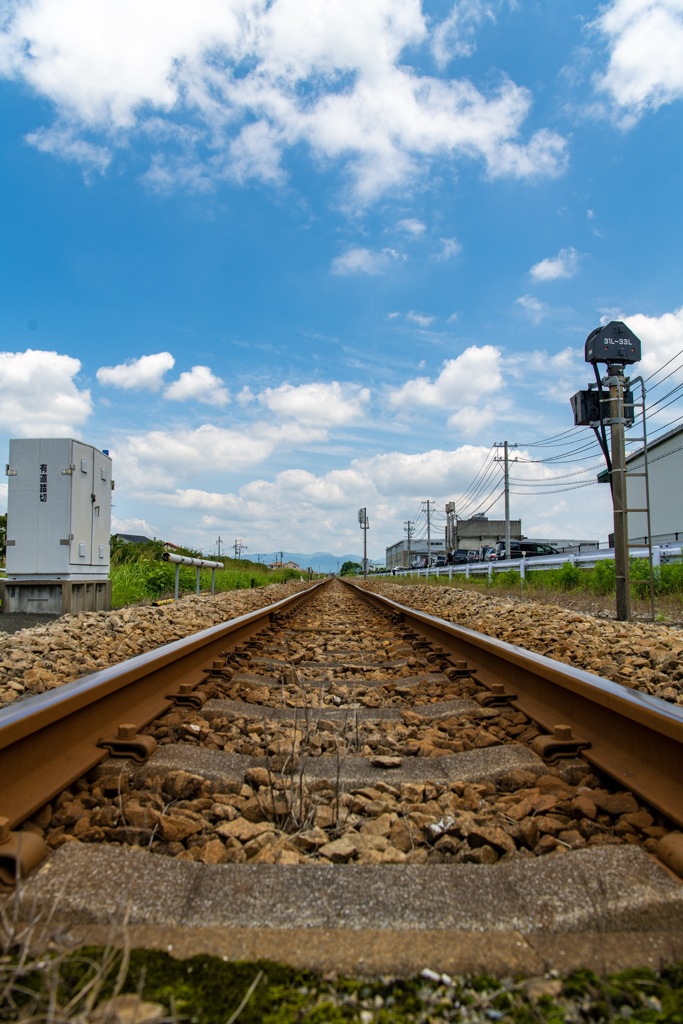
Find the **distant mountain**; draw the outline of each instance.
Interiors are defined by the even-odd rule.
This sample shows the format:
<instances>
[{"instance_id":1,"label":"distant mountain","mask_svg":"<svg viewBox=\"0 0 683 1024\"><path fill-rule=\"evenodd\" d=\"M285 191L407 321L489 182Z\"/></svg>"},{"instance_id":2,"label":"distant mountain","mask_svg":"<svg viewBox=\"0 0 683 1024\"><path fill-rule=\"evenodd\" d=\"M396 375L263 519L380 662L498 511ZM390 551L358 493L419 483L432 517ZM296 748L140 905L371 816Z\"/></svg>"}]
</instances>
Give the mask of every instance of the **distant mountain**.
<instances>
[{"instance_id":1,"label":"distant mountain","mask_svg":"<svg viewBox=\"0 0 683 1024\"><path fill-rule=\"evenodd\" d=\"M291 552L286 550L261 554L245 553L245 557L268 564L275 561L292 561L296 563L303 569L312 568L314 572L331 573L336 573L346 561L353 561L362 565L362 554L345 554L337 555L327 552L317 552L311 553ZM369 559L370 565L383 564Z\"/></svg>"}]
</instances>

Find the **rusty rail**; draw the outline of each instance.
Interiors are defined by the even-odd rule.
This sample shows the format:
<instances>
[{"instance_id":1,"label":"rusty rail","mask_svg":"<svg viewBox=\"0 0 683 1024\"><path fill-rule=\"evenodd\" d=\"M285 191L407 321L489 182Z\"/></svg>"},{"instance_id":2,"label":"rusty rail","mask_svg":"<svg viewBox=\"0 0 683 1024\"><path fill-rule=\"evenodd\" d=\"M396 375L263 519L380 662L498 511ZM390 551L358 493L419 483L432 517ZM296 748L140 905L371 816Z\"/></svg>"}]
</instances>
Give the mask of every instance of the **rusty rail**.
<instances>
[{"instance_id":1,"label":"rusty rail","mask_svg":"<svg viewBox=\"0 0 683 1024\"><path fill-rule=\"evenodd\" d=\"M575 752L651 805L679 826L683 826L683 708L574 667L424 613L349 583L360 596L380 607L391 610L402 621L448 651L455 658L466 660L480 682L502 701L506 698L548 733L535 748L547 759Z\"/></svg>"},{"instance_id":2,"label":"rusty rail","mask_svg":"<svg viewBox=\"0 0 683 1024\"><path fill-rule=\"evenodd\" d=\"M15 703L0 711L0 883L11 881L16 863L24 873L45 854L41 848L33 850L31 833L13 832L12 829L110 754L146 759L155 742L141 731L174 703L189 703L198 696L193 690L214 668L211 660L247 641L283 613L305 602L328 580L280 601L40 695ZM424 613L349 584L364 600L382 609L442 649L456 673L473 674L486 690L480 701L513 704L549 734L534 741L537 752L548 760L581 752L587 761L645 800L679 826L683 825L683 709L621 685ZM683 857L680 842L675 857Z\"/></svg>"},{"instance_id":3,"label":"rusty rail","mask_svg":"<svg viewBox=\"0 0 683 1024\"><path fill-rule=\"evenodd\" d=\"M277 615L307 601L322 582L295 595L92 674L42 694L12 704L0 711L0 824L6 831L13 828L123 744L129 756L144 758L150 751L150 739L139 732L173 704L182 693L205 679L213 658L264 629Z\"/></svg>"}]
</instances>

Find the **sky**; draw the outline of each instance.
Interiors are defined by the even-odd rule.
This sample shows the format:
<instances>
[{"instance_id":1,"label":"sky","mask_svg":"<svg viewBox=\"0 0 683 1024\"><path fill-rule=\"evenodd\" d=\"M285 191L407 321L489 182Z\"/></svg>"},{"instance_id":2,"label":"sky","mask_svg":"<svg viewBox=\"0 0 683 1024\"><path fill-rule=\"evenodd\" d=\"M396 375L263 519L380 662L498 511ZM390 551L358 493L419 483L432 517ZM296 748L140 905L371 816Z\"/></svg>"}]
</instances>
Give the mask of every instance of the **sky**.
<instances>
[{"instance_id":1,"label":"sky","mask_svg":"<svg viewBox=\"0 0 683 1024\"><path fill-rule=\"evenodd\" d=\"M0 459L7 463L9 438L70 436L111 452L115 480L113 530L152 536L210 553L240 543L245 554L281 550L345 552L363 550L357 510L367 508L369 558L382 561L386 547L425 530L427 506L438 536L451 500L459 517L503 515L503 441L510 445L510 514L531 538L606 539L613 526L609 489L595 481L605 462L590 427L575 427L569 397L595 379L583 356L587 333L617 318L642 340L642 361L627 372L646 381L649 437L683 421L683 312L681 166L683 162L683 0L611 0L604 4L531 0L39 0L0 0ZM6 509L8 479L0 477L0 513Z\"/></svg>"}]
</instances>

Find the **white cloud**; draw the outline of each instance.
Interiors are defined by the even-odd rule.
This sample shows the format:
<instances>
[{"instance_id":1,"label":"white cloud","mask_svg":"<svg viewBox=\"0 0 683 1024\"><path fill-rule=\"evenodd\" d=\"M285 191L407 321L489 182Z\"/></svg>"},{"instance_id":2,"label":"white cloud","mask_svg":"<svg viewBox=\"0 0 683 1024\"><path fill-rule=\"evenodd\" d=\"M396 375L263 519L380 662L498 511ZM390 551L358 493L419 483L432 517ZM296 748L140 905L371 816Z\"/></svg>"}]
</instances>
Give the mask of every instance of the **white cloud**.
<instances>
[{"instance_id":1,"label":"white cloud","mask_svg":"<svg viewBox=\"0 0 683 1024\"><path fill-rule=\"evenodd\" d=\"M601 12L594 25L607 38L610 48L606 73L595 74L594 82L596 89L607 94L625 128L633 123L646 112L683 97L683 5L680 0L615 0Z\"/></svg>"},{"instance_id":2,"label":"white cloud","mask_svg":"<svg viewBox=\"0 0 683 1024\"><path fill-rule=\"evenodd\" d=\"M565 141L545 128L525 139L521 133L531 106L531 93L507 79L483 92L466 79L430 77L410 65L411 51L429 41L442 64L454 52L467 52L480 20L491 15L492 3L461 2L446 21L431 30L419 0L219 0L144 0L13 0L0 35L0 74L21 80L56 107L56 122L31 134L33 144L101 173L115 149L123 153L140 139L152 152L146 179L154 188L183 187L203 189L226 177L280 184L284 179L282 154L294 147L308 146L314 156L348 171L355 202L370 202L388 189L406 187L435 159L482 161L490 177L561 174L565 161Z\"/></svg>"},{"instance_id":3,"label":"white cloud","mask_svg":"<svg viewBox=\"0 0 683 1024\"><path fill-rule=\"evenodd\" d=\"M64 126L55 126L50 128L41 128L26 135L26 141L40 151L76 163L81 166L85 179L89 180L93 172L103 175L111 163L112 155L108 148L91 143L86 140L75 137L72 129Z\"/></svg>"},{"instance_id":4,"label":"white cloud","mask_svg":"<svg viewBox=\"0 0 683 1024\"><path fill-rule=\"evenodd\" d=\"M420 220L413 218L406 218L399 221L397 225L398 229L406 233L415 237L423 236L426 230L426 225Z\"/></svg>"},{"instance_id":5,"label":"white cloud","mask_svg":"<svg viewBox=\"0 0 683 1024\"><path fill-rule=\"evenodd\" d=\"M419 377L407 382L401 387L388 394L389 406L409 409L414 406L445 408L460 406L466 399L468 406L501 389L503 382L500 366L501 352L491 345L470 347L456 358L445 361L441 373L433 382L427 377Z\"/></svg>"},{"instance_id":6,"label":"white cloud","mask_svg":"<svg viewBox=\"0 0 683 1024\"><path fill-rule=\"evenodd\" d=\"M538 324L549 314L549 307L534 296L530 295L525 295L517 298L516 303L524 312L533 323Z\"/></svg>"},{"instance_id":7,"label":"white cloud","mask_svg":"<svg viewBox=\"0 0 683 1024\"><path fill-rule=\"evenodd\" d=\"M224 386L222 380L214 375L208 366L196 365L190 371L181 373L179 379L170 384L164 392L164 397L171 400L180 401L196 400L204 404L223 406L229 403L230 399L228 390Z\"/></svg>"},{"instance_id":8,"label":"white cloud","mask_svg":"<svg viewBox=\"0 0 683 1024\"><path fill-rule=\"evenodd\" d=\"M15 437L53 437L77 435L80 429L92 412L91 394L88 389L80 390L75 380L81 368L80 360L51 351L28 350L21 352L0 352L0 429Z\"/></svg>"},{"instance_id":9,"label":"white cloud","mask_svg":"<svg viewBox=\"0 0 683 1024\"><path fill-rule=\"evenodd\" d=\"M669 362L669 366L663 371L664 375L673 371L673 380L683 381L683 372L678 367L680 360L674 359L683 349L683 307L672 312L666 313L658 317L640 313L622 316L618 315L609 318L621 320L640 338L642 345L642 359L636 366L636 371L647 378ZM658 380L663 375L657 375Z\"/></svg>"},{"instance_id":10,"label":"white cloud","mask_svg":"<svg viewBox=\"0 0 683 1024\"><path fill-rule=\"evenodd\" d=\"M432 259L437 262L448 260L460 254L462 250L462 246L456 238L440 238L440 249L433 255Z\"/></svg>"},{"instance_id":11,"label":"white cloud","mask_svg":"<svg viewBox=\"0 0 683 1024\"><path fill-rule=\"evenodd\" d=\"M103 367L97 370L96 376L99 383L103 385L110 385L123 389L141 389L153 391L160 390L164 382L163 377L175 364L175 358L168 352L162 352L130 360L125 363L110 367Z\"/></svg>"},{"instance_id":12,"label":"white cloud","mask_svg":"<svg viewBox=\"0 0 683 1024\"><path fill-rule=\"evenodd\" d=\"M362 247L353 247L333 260L331 268L332 273L339 276L347 276L357 274L364 274L376 276L385 272L394 261L403 259L395 250L386 248L380 251L372 250Z\"/></svg>"},{"instance_id":13,"label":"white cloud","mask_svg":"<svg viewBox=\"0 0 683 1024\"><path fill-rule=\"evenodd\" d=\"M268 388L257 397L260 403L277 415L295 419L301 423L325 424L325 426L340 425L360 421L365 415L370 399L369 389L354 385L342 384L338 382L316 383L294 386L285 383L276 388Z\"/></svg>"},{"instance_id":14,"label":"white cloud","mask_svg":"<svg viewBox=\"0 0 683 1024\"><path fill-rule=\"evenodd\" d=\"M545 281L571 277L576 274L579 264L579 253L572 246L560 250L556 256L545 258L531 267L530 275L533 281Z\"/></svg>"},{"instance_id":15,"label":"white cloud","mask_svg":"<svg viewBox=\"0 0 683 1024\"><path fill-rule=\"evenodd\" d=\"M475 34L481 23L486 18L494 19L492 5L481 0L461 0L454 4L450 14L436 28L433 35L432 47L437 65L443 69L453 57L470 57L475 49Z\"/></svg>"},{"instance_id":16,"label":"white cloud","mask_svg":"<svg viewBox=\"0 0 683 1024\"><path fill-rule=\"evenodd\" d=\"M145 536L152 539L156 536L156 532L146 519L133 517L127 518L120 518L112 513L111 534L121 533L141 536Z\"/></svg>"},{"instance_id":17,"label":"white cloud","mask_svg":"<svg viewBox=\"0 0 683 1024\"><path fill-rule=\"evenodd\" d=\"M436 318L432 315L424 314L414 311L410 311L406 314L406 318L424 328L428 327L433 323Z\"/></svg>"}]
</instances>

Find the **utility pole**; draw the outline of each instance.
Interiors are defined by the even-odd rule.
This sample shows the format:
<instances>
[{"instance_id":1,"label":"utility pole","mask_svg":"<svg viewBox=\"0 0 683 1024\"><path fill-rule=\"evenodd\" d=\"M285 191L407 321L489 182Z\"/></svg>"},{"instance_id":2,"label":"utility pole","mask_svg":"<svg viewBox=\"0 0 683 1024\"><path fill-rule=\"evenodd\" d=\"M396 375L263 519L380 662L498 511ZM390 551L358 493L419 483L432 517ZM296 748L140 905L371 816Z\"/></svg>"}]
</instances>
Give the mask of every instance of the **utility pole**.
<instances>
[{"instance_id":1,"label":"utility pole","mask_svg":"<svg viewBox=\"0 0 683 1024\"><path fill-rule=\"evenodd\" d=\"M220 558L221 556L221 550L222 538L219 536L217 540L217 557Z\"/></svg>"},{"instance_id":2,"label":"utility pole","mask_svg":"<svg viewBox=\"0 0 683 1024\"><path fill-rule=\"evenodd\" d=\"M510 547L511 538L510 535L510 513L509 490L509 445L507 440L501 443L494 443L493 447L498 448L503 448L504 490L505 546L505 556L509 561L511 552ZM502 461L497 456L495 461ZM517 447L516 443L513 447Z\"/></svg>"},{"instance_id":3,"label":"utility pole","mask_svg":"<svg viewBox=\"0 0 683 1024\"><path fill-rule=\"evenodd\" d=\"M410 568L411 564L411 540L413 535L414 525L415 525L413 521L405 521L404 526L404 531L407 535L407 557L408 563L407 568Z\"/></svg>"},{"instance_id":4,"label":"utility pole","mask_svg":"<svg viewBox=\"0 0 683 1024\"><path fill-rule=\"evenodd\" d=\"M367 556L367 531L369 527L369 521L367 517L367 508L361 508L358 512L358 521L364 534L363 575L365 580L367 577L368 563Z\"/></svg>"},{"instance_id":5,"label":"utility pole","mask_svg":"<svg viewBox=\"0 0 683 1024\"><path fill-rule=\"evenodd\" d=\"M428 569L431 565L431 505L436 503L434 501L429 499L422 502L422 507L426 506L427 518L427 561Z\"/></svg>"},{"instance_id":6,"label":"utility pole","mask_svg":"<svg viewBox=\"0 0 683 1024\"><path fill-rule=\"evenodd\" d=\"M447 502L445 508L447 519L445 533L445 541L447 553L451 550L457 549L458 545L457 540L457 515L455 511L455 502Z\"/></svg>"},{"instance_id":7,"label":"utility pole","mask_svg":"<svg viewBox=\"0 0 683 1024\"><path fill-rule=\"evenodd\" d=\"M237 560L241 560L241 554L243 549L246 549L247 545L244 545L241 539L237 540L237 538L234 543L235 559Z\"/></svg>"}]
</instances>

